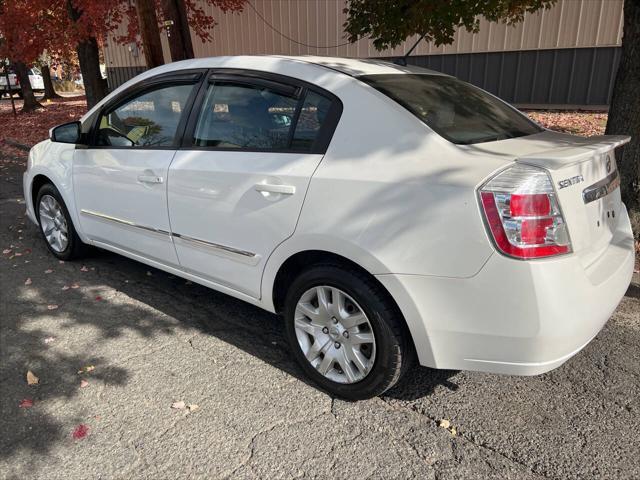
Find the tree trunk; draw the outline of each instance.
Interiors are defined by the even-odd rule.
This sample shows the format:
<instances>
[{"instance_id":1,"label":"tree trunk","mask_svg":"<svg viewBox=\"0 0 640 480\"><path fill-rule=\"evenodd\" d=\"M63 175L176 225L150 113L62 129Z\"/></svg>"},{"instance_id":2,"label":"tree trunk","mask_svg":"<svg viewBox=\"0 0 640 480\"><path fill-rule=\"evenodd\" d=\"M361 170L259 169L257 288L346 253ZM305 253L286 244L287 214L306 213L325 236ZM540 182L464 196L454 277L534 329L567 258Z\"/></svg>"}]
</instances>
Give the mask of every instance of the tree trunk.
<instances>
[{"instance_id":1,"label":"tree trunk","mask_svg":"<svg viewBox=\"0 0 640 480\"><path fill-rule=\"evenodd\" d=\"M162 0L162 8L164 15L164 20L174 22L168 28L168 40L172 61L176 61L194 58L193 49L184 0Z\"/></svg>"},{"instance_id":2,"label":"tree trunk","mask_svg":"<svg viewBox=\"0 0 640 480\"><path fill-rule=\"evenodd\" d=\"M106 80L102 78L99 61L99 51L97 42L95 38L91 37L77 45L76 50L78 57L86 96L87 106L89 110L108 94L108 88Z\"/></svg>"},{"instance_id":3,"label":"tree trunk","mask_svg":"<svg viewBox=\"0 0 640 480\"><path fill-rule=\"evenodd\" d=\"M614 89L609 111L606 134L622 134L631 136L631 142L624 147L621 155L616 157L621 179L621 190L622 198L629 210L636 238L640 238L640 0L624 0L624 25L621 57L614 85Z\"/></svg>"},{"instance_id":4,"label":"tree trunk","mask_svg":"<svg viewBox=\"0 0 640 480\"><path fill-rule=\"evenodd\" d=\"M160 38L157 17L155 11L155 4L154 0L137 0L136 3L140 32L147 68L153 68L164 64L164 60Z\"/></svg>"},{"instance_id":5,"label":"tree trunk","mask_svg":"<svg viewBox=\"0 0 640 480\"><path fill-rule=\"evenodd\" d=\"M108 94L108 88L106 80L101 77L98 43L95 37L91 37L77 44L76 49L78 57L86 96L87 108L90 109ZM75 8L71 0L67 0L67 8L70 19L75 23L80 17L83 14Z\"/></svg>"},{"instance_id":6,"label":"tree trunk","mask_svg":"<svg viewBox=\"0 0 640 480\"><path fill-rule=\"evenodd\" d=\"M15 62L14 66L16 74L19 78L23 100L24 101L22 109L23 113L31 112L43 106L36 100L30 83L27 66L22 62Z\"/></svg>"},{"instance_id":7,"label":"tree trunk","mask_svg":"<svg viewBox=\"0 0 640 480\"><path fill-rule=\"evenodd\" d=\"M47 64L40 64L40 67L42 74L44 86L44 99L51 99L62 98L55 91L53 83L51 78L50 71L50 66Z\"/></svg>"}]
</instances>

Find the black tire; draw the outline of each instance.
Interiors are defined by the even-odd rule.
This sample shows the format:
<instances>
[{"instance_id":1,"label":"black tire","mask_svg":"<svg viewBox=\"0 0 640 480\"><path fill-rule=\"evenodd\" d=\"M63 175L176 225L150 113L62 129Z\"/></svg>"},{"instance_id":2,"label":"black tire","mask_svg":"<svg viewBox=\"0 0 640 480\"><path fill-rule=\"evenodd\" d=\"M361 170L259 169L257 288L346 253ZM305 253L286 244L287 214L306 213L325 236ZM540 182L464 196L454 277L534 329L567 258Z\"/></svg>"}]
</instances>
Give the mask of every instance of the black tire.
<instances>
[{"instance_id":1,"label":"black tire","mask_svg":"<svg viewBox=\"0 0 640 480\"><path fill-rule=\"evenodd\" d=\"M399 310L387 293L370 275L355 268L336 264L324 264L312 267L298 276L293 282L287 292L284 311L287 338L294 356L306 374L323 389L332 395L351 400L361 400L378 396L396 384L410 365L414 362L415 352L408 330ZM338 288L354 299L367 316L374 334L376 353L373 367L363 379L355 383L341 383L328 379L315 369L306 358L297 340L294 321L297 303L305 292L313 287L323 285Z\"/></svg>"},{"instance_id":2,"label":"black tire","mask_svg":"<svg viewBox=\"0 0 640 480\"><path fill-rule=\"evenodd\" d=\"M42 186L38 192L34 208L40 232L45 243L50 252L57 258L61 260L72 260L81 258L87 254L88 246L82 242L77 233L67 208L59 192L54 185L49 183ZM44 234L40 217L39 208L41 200L44 195L49 195L55 198L59 205L60 205L66 221L68 230L68 245L63 251L58 252L53 249L47 240Z\"/></svg>"}]
</instances>

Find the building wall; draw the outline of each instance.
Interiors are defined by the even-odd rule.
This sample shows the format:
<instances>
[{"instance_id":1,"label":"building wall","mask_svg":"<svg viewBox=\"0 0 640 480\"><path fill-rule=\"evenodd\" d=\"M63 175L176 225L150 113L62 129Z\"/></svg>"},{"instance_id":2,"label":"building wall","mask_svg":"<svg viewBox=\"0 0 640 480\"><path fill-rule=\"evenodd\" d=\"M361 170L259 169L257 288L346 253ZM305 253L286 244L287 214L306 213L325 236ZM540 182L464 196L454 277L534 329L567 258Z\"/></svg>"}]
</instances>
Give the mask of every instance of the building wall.
<instances>
[{"instance_id":1,"label":"building wall","mask_svg":"<svg viewBox=\"0 0 640 480\"><path fill-rule=\"evenodd\" d=\"M411 62L439 69L441 64L447 73L461 72L457 76L490 90L509 101L524 104L546 104L590 106L603 106L609 102L611 81L616 71L622 34L623 0L560 0L553 8L525 15L525 21L514 26L482 20L478 34L459 29L452 44L440 46L423 42L414 50ZM196 57L249 54L322 55L366 58L379 57L393 59L404 55L416 41L413 37L394 49L377 51L370 40L364 38L350 45L344 37L342 26L346 19L345 0L251 0L240 14L225 14L203 1L198 0L205 12L215 18L218 23L212 33L213 41L204 43L191 32ZM105 52L111 85L115 86L144 68L144 58L141 51L136 58L130 46L119 46L110 38ZM493 75L479 77L477 73L465 75L464 71L475 72L484 65L500 65L508 71L517 70L509 79L493 80ZM170 61L166 35L162 33L166 61ZM518 86L508 90L505 85L514 83Z\"/></svg>"}]
</instances>

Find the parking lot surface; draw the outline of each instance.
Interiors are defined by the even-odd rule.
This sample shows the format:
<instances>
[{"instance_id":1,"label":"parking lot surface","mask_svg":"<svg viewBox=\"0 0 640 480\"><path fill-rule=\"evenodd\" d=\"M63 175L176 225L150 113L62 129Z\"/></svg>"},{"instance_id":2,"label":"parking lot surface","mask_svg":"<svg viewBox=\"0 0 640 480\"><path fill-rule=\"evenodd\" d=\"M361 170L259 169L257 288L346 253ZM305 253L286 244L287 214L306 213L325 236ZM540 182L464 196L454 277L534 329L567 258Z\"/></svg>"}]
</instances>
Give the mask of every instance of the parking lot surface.
<instances>
[{"instance_id":1,"label":"parking lot surface","mask_svg":"<svg viewBox=\"0 0 640 480\"><path fill-rule=\"evenodd\" d=\"M25 218L21 182L24 160L5 153L0 158L0 385L0 479L212 478L414 478L427 479L640 478L640 288L637 276L609 323L587 348L556 371L537 377L516 377L414 368L401 384L380 398L354 403L334 399L307 383L290 356L279 318L224 295L110 253L96 252L82 262L60 263L48 253L35 227ZM38 384L27 385L28 370L38 378Z\"/></svg>"}]
</instances>

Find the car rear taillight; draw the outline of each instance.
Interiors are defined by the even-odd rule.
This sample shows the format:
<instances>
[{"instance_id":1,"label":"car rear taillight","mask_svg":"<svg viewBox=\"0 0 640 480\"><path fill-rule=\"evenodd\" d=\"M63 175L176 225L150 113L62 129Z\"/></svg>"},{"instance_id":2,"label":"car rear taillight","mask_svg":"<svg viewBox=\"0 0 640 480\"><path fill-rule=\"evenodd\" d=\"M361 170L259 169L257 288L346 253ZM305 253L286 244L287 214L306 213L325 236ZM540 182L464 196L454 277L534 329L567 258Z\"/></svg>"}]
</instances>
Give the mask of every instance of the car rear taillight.
<instances>
[{"instance_id":1,"label":"car rear taillight","mask_svg":"<svg viewBox=\"0 0 640 480\"><path fill-rule=\"evenodd\" d=\"M504 254L521 259L542 258L571 252L571 245L565 222L550 178L546 171L538 168L524 165L516 165L501 172L481 187L479 191L481 204L488 228L496 246Z\"/></svg>"}]
</instances>

